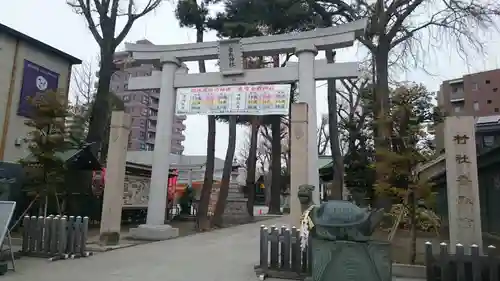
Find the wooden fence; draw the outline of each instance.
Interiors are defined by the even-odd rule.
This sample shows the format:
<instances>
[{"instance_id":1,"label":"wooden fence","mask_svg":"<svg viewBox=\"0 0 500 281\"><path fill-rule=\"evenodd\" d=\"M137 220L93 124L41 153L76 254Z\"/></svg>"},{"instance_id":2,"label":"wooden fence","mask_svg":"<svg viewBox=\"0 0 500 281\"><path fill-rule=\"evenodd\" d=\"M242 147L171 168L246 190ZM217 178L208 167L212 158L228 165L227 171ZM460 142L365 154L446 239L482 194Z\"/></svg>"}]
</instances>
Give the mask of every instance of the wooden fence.
<instances>
[{"instance_id":1,"label":"wooden fence","mask_svg":"<svg viewBox=\"0 0 500 281\"><path fill-rule=\"evenodd\" d=\"M21 254L28 256L50 258L50 260L55 260L71 258L87 257L92 254L86 250L86 245L88 233L88 229L89 217L83 217L49 216L47 217L25 216L23 222L22 245Z\"/></svg>"},{"instance_id":2,"label":"wooden fence","mask_svg":"<svg viewBox=\"0 0 500 281\"><path fill-rule=\"evenodd\" d=\"M445 243L439 244L439 254L433 255L432 242L426 242L425 249L426 271L427 281L500 281L499 272L500 259L494 256L495 247L491 245L486 248L483 255L477 245L471 245L466 255L464 245L458 244L455 247L455 254L449 254L449 246Z\"/></svg>"},{"instance_id":3,"label":"wooden fence","mask_svg":"<svg viewBox=\"0 0 500 281\"><path fill-rule=\"evenodd\" d=\"M296 279L298 280L311 275L311 252L307 247L302 251L300 241L300 231L293 226L290 230L284 226L280 228L273 226L269 228L265 226L261 226L260 231L260 263L254 267L257 275L264 277L290 279Z\"/></svg>"}]
</instances>

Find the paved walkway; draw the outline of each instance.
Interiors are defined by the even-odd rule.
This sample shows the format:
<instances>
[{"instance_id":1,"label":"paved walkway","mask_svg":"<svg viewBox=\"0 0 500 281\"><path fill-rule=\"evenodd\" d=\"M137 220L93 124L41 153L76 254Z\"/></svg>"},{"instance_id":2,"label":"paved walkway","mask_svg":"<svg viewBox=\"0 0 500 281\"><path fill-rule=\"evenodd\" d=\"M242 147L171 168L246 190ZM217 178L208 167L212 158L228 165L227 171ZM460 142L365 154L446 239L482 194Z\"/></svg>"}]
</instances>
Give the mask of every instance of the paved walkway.
<instances>
[{"instance_id":1,"label":"paved walkway","mask_svg":"<svg viewBox=\"0 0 500 281\"><path fill-rule=\"evenodd\" d=\"M1 279L7 281L36 281L40 280L61 281L87 281L91 280L122 281L155 281L159 280L178 281L190 281L194 280L213 281L258 281L252 267L258 262L258 236L260 223L244 225L165 241L141 245L98 254L92 257L80 259L51 262L43 259L23 258L17 262L17 272L10 272ZM281 225L284 219L274 219L265 223Z\"/></svg>"}]
</instances>

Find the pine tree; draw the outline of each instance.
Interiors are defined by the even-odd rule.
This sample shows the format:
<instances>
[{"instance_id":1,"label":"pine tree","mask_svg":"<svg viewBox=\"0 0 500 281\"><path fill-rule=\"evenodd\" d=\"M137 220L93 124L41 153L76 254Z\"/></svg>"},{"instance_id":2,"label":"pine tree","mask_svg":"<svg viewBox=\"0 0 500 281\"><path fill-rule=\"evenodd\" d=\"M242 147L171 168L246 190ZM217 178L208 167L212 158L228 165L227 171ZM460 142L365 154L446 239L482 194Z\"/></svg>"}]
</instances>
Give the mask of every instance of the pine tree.
<instances>
[{"instance_id":1,"label":"pine tree","mask_svg":"<svg viewBox=\"0 0 500 281\"><path fill-rule=\"evenodd\" d=\"M381 178L377 178L375 186L376 193L392 199L393 207L392 213L394 217L399 217L395 222L394 229L397 229L402 222L406 222L411 232L410 263L415 263L416 255L416 231L423 224L432 224L432 228L437 229L439 222L432 210L435 196L432 190L433 185L424 179L420 179L415 172L418 165L427 162L435 154L431 143L432 136L425 130L429 124L441 121L434 108L432 102L433 96L423 85L412 84L400 86L390 92L391 106L390 115L383 120L392 124L393 130L389 149L376 151L377 157L384 160L376 163L376 169Z\"/></svg>"},{"instance_id":2,"label":"pine tree","mask_svg":"<svg viewBox=\"0 0 500 281\"><path fill-rule=\"evenodd\" d=\"M21 164L25 169L27 173L27 183L25 186L27 193L35 194L36 198L44 200L44 204L39 204L39 215L46 215L48 201L49 197L53 195L57 198L57 194L62 191L64 179L64 172L66 171L65 160L62 158L63 154L74 147L66 138L66 119L68 115L65 93L54 91L41 93L29 100L33 107L31 118L24 123L33 130L29 133L28 144L30 154L27 158L20 160ZM58 210L60 212L59 203Z\"/></svg>"}]
</instances>

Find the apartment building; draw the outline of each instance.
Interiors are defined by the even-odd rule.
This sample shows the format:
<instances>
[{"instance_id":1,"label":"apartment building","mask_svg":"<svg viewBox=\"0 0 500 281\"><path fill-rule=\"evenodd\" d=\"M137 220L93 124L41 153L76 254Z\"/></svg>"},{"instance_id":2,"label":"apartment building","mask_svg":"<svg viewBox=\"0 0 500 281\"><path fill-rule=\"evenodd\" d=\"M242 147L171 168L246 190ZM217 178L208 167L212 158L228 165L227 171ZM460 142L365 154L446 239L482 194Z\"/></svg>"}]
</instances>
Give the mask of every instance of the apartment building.
<instances>
[{"instance_id":1,"label":"apartment building","mask_svg":"<svg viewBox=\"0 0 500 281\"><path fill-rule=\"evenodd\" d=\"M438 95L438 104L446 111L448 115L464 115L480 117L500 114L500 69L466 75L461 78L445 81L441 84L441 89Z\"/></svg>"},{"instance_id":2,"label":"apartment building","mask_svg":"<svg viewBox=\"0 0 500 281\"><path fill-rule=\"evenodd\" d=\"M500 69L465 75L461 78L445 81L442 84L437 96L438 105L443 109L447 116L473 116L478 117L478 123L483 123L484 119L479 117L490 117L500 115ZM436 148L440 151L444 146L444 140L443 125L436 126Z\"/></svg>"},{"instance_id":3,"label":"apartment building","mask_svg":"<svg viewBox=\"0 0 500 281\"><path fill-rule=\"evenodd\" d=\"M133 151L154 151L158 110L160 95L160 90L154 88L147 90L128 90L128 79L131 77L138 77L151 76L154 69L159 71L159 67L151 64L145 64L139 65L132 63L127 60L128 56L127 52L117 52L115 55L115 63L118 70L113 74L111 82L111 90L123 100L126 112L130 114L132 119L131 132L130 130L128 150ZM186 128L183 122L186 120L186 116L175 116L172 135L171 149L171 153L181 155L184 150L183 141L186 139L183 133ZM152 44L149 40L141 40L136 42L142 44Z\"/></svg>"}]
</instances>

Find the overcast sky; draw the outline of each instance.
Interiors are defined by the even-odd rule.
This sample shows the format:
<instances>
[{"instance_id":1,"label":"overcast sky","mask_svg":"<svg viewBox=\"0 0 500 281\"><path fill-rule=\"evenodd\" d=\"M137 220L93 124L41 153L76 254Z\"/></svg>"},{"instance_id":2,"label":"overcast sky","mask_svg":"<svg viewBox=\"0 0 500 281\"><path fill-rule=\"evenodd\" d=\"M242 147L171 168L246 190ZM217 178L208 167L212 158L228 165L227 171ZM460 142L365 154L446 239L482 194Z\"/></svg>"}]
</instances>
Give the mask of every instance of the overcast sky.
<instances>
[{"instance_id":1,"label":"overcast sky","mask_svg":"<svg viewBox=\"0 0 500 281\"><path fill-rule=\"evenodd\" d=\"M98 46L88 30L84 18L74 13L66 4L66 0L17 0L13 1L3 1L0 11L0 22L59 49L86 61L96 57L98 50ZM402 81L413 81L424 84L432 91L437 91L442 80L460 77L464 74L493 69L500 68L500 40L498 35L487 37L496 39L489 41L485 48L487 52L484 56L474 55L469 60L469 66L451 49L438 50L434 55L429 55L427 72L415 69L407 73L402 73L394 79ZM125 40L130 42L146 38L156 44L171 44L190 43L195 41L195 35L193 30L185 28L180 28L174 14L173 1L167 1L153 13L137 21ZM205 155L207 129L205 116L189 116L186 122L186 139L184 143L186 155ZM224 158L227 146L228 128L226 124L218 124L217 128L216 151L216 157ZM326 88L323 81L317 81L317 100L318 116L326 112ZM339 61L354 61L362 56L362 51L353 47L338 54ZM210 32L205 35L206 41L216 41L215 33ZM242 144L243 128L239 128L238 143ZM189 64L190 72L197 72L196 64ZM215 71L213 64L209 64L209 71Z\"/></svg>"}]
</instances>

